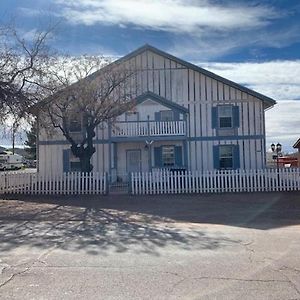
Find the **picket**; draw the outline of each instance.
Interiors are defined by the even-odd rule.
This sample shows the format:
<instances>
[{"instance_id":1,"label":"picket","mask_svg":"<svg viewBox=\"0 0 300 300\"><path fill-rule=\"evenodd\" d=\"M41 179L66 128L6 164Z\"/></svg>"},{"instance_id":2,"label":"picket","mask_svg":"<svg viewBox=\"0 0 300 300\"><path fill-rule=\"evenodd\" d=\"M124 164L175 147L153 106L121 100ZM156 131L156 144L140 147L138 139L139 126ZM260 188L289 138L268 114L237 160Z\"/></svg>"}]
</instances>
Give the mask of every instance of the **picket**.
<instances>
[{"instance_id":1,"label":"picket","mask_svg":"<svg viewBox=\"0 0 300 300\"><path fill-rule=\"evenodd\" d=\"M7 194L11 193L18 194L46 194L44 195L55 194L71 195L76 194L105 194L107 191L106 178L105 174L97 173L84 174L72 172L73 173L64 173L63 175L53 174L48 174L42 175L38 173L18 171L20 172L0 172L0 194ZM133 181L134 186L133 190L136 190L135 182Z\"/></svg>"},{"instance_id":2,"label":"picket","mask_svg":"<svg viewBox=\"0 0 300 300\"><path fill-rule=\"evenodd\" d=\"M201 171L189 171L171 172L167 170L155 171L155 173L141 172L133 173L131 180L131 194L151 194L204 193L249 192L260 192L264 191L268 192L277 191L300 191L300 169L292 169L283 169L237 170L233 170L219 171L219 170L200 172Z\"/></svg>"}]
</instances>

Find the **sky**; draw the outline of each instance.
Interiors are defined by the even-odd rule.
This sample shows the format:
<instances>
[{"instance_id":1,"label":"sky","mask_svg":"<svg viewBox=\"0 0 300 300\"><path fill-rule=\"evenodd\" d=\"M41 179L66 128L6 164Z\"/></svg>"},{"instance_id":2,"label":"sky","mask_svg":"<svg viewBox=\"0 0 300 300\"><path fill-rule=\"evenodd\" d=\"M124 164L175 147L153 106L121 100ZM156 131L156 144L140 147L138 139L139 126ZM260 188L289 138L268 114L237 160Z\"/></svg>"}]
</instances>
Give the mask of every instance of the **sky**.
<instances>
[{"instance_id":1,"label":"sky","mask_svg":"<svg viewBox=\"0 0 300 300\"><path fill-rule=\"evenodd\" d=\"M36 31L45 29L49 24L59 24L52 35L51 46L58 50L72 55L89 54L102 54L116 58L124 55L147 43L181 58L266 95L276 100L278 105L266 112L267 149L271 143L281 142L284 152L293 152L292 144L300 137L300 0L146 0L0 0L0 19L2 23L13 20L25 39L30 39Z\"/></svg>"}]
</instances>

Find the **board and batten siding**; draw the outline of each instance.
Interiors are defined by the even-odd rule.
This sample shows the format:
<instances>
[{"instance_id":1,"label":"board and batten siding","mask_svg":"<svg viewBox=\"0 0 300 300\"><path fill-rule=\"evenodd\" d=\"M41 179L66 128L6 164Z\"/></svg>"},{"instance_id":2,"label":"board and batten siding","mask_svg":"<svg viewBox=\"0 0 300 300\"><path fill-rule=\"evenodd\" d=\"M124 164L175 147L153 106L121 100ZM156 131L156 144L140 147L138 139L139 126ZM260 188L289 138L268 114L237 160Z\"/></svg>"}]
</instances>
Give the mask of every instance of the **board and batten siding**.
<instances>
[{"instance_id":1,"label":"board and batten siding","mask_svg":"<svg viewBox=\"0 0 300 300\"><path fill-rule=\"evenodd\" d=\"M137 95L150 91L166 99L174 102L188 109L187 128L188 164L189 170L213 170L213 146L217 145L230 144L239 146L240 160L240 168L245 169L255 169L265 167L265 137L264 106L263 101L249 94L183 65L174 60L149 50L145 51L130 58L123 63L137 70L136 79L129 88ZM239 107L239 126L236 135L226 138L218 138L216 130L212 125L212 108L221 104L230 104ZM40 145L40 170L61 170L62 150L69 146L65 144L58 144L65 139L59 134L50 138L42 134L39 139L43 141ZM113 154L109 154L109 136L107 128L103 129L98 128L95 140L96 150L93 160L96 171L109 171L109 158Z\"/></svg>"}]
</instances>

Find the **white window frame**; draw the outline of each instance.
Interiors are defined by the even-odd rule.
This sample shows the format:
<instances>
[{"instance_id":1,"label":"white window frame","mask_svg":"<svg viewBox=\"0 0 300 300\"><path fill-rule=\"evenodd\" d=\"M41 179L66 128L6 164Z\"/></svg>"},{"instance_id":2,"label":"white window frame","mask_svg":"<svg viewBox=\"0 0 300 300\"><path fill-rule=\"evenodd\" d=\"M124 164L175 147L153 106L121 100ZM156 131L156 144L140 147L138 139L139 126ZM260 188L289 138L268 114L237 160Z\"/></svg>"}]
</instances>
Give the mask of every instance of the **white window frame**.
<instances>
[{"instance_id":1,"label":"white window frame","mask_svg":"<svg viewBox=\"0 0 300 300\"><path fill-rule=\"evenodd\" d=\"M160 113L160 120L164 122L170 121L174 121L174 112L171 110L161 110ZM163 120L163 114L165 113L169 113L171 115L171 119L169 120Z\"/></svg>"},{"instance_id":2,"label":"white window frame","mask_svg":"<svg viewBox=\"0 0 300 300\"><path fill-rule=\"evenodd\" d=\"M82 128L83 126L82 117L80 117L77 119L76 119L69 117L68 121L69 131L71 133L81 133L83 128ZM72 130L71 127L71 123L73 122L79 124L80 124L80 130Z\"/></svg>"},{"instance_id":3,"label":"white window frame","mask_svg":"<svg viewBox=\"0 0 300 300\"><path fill-rule=\"evenodd\" d=\"M233 169L234 167L234 146L232 145L220 145L219 148L219 168L222 169ZM231 155L228 156L224 155L222 157L221 153L221 149L222 147L225 148L230 148L231 150ZM226 167L222 167L221 164L221 160L224 159L231 159L231 166Z\"/></svg>"},{"instance_id":4,"label":"white window frame","mask_svg":"<svg viewBox=\"0 0 300 300\"><path fill-rule=\"evenodd\" d=\"M233 106L231 105L222 105L218 106L218 128L221 129L232 129L233 127ZM230 118L227 116L220 116L221 114L221 109L223 108L230 108L231 110L231 117L230 115L231 121L231 126L224 127L222 126L221 128L221 118Z\"/></svg>"},{"instance_id":5,"label":"white window frame","mask_svg":"<svg viewBox=\"0 0 300 300\"><path fill-rule=\"evenodd\" d=\"M163 145L162 148L161 152L162 158L162 166L165 167L174 167L175 165L175 146L173 145ZM169 153L168 152L166 153L167 152L163 153L165 152L163 151L167 149L172 149L173 154L172 155L173 157L167 159L171 162L167 163L165 161L165 155Z\"/></svg>"},{"instance_id":6,"label":"white window frame","mask_svg":"<svg viewBox=\"0 0 300 300\"><path fill-rule=\"evenodd\" d=\"M73 154L71 150L70 152L69 161L69 168L70 172L80 172L80 167L79 170L72 170L72 163L80 163L80 159Z\"/></svg>"}]
</instances>

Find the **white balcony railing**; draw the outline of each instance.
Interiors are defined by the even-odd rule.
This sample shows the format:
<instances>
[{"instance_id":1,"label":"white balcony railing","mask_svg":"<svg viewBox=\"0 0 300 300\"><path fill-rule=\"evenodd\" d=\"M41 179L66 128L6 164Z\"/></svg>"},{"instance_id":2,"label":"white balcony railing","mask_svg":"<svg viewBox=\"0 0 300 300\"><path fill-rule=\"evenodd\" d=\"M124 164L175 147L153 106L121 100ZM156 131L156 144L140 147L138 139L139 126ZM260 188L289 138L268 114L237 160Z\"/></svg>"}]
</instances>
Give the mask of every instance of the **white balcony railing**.
<instances>
[{"instance_id":1,"label":"white balcony railing","mask_svg":"<svg viewBox=\"0 0 300 300\"><path fill-rule=\"evenodd\" d=\"M115 123L112 127L112 137L128 137L151 136L180 136L186 134L186 125L185 121L181 120L182 121L151 121L129 122L119 122Z\"/></svg>"}]
</instances>

